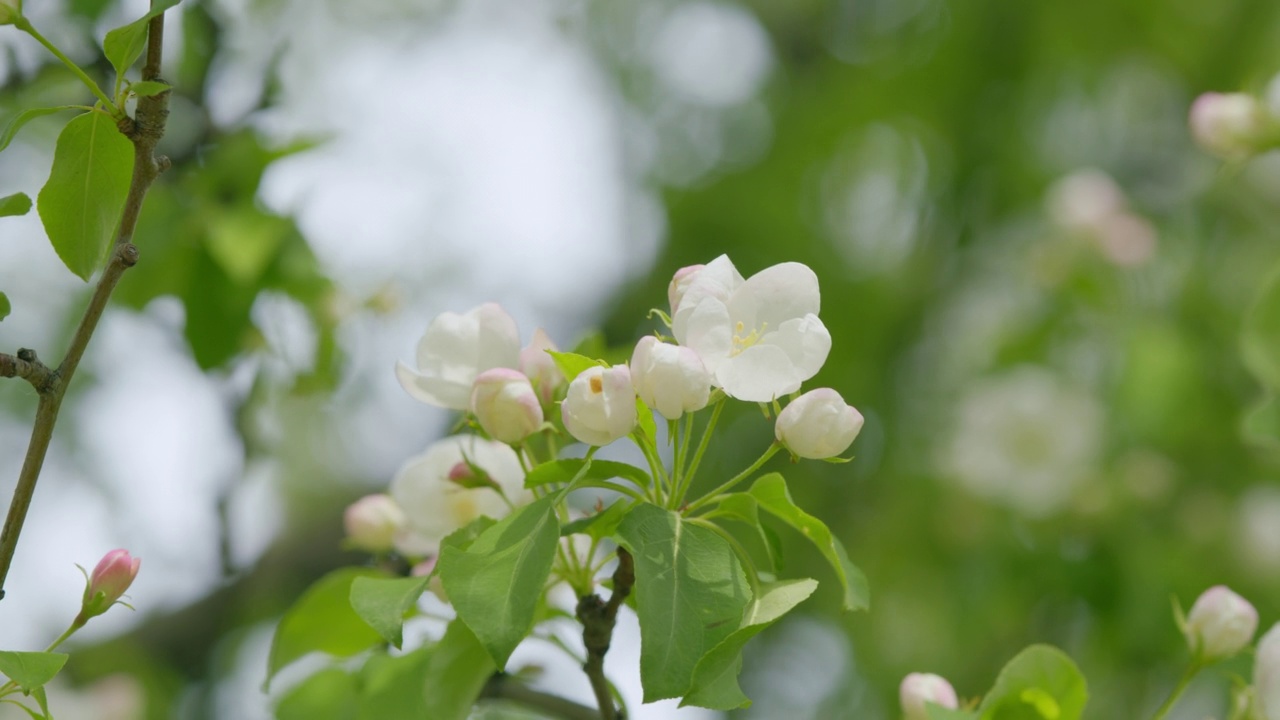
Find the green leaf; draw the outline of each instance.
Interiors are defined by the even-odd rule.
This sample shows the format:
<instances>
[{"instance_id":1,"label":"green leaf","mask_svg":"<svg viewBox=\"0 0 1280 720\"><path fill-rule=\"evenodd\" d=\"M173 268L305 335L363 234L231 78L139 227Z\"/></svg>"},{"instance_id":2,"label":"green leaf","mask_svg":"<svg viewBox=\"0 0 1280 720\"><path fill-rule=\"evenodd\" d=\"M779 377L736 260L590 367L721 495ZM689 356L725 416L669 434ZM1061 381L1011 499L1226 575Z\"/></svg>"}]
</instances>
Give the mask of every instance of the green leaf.
<instances>
[{"instance_id":1,"label":"green leaf","mask_svg":"<svg viewBox=\"0 0 1280 720\"><path fill-rule=\"evenodd\" d=\"M552 567L561 530L555 515L555 496L547 496L521 508L481 533L467 549L443 547L437 569L446 591L459 616L474 633L500 669L504 667L511 653L531 629L539 599Z\"/></svg>"},{"instance_id":2,"label":"green leaf","mask_svg":"<svg viewBox=\"0 0 1280 720\"><path fill-rule=\"evenodd\" d=\"M30 692L50 681L64 666L69 656L63 653L0 651L0 672L16 683L25 692Z\"/></svg>"},{"instance_id":3,"label":"green leaf","mask_svg":"<svg viewBox=\"0 0 1280 720\"><path fill-rule=\"evenodd\" d=\"M492 518L481 515L467 525L447 535L440 543L441 551L447 547L454 547L460 550L465 550L484 532L498 522ZM439 566L437 565L432 574L438 574Z\"/></svg>"},{"instance_id":4,"label":"green leaf","mask_svg":"<svg viewBox=\"0 0 1280 720\"><path fill-rule=\"evenodd\" d=\"M352 583L350 593L350 603L355 612L385 639L397 648L401 648L404 619L415 606L418 599L424 591L428 581L427 577L387 578L357 577Z\"/></svg>"},{"instance_id":5,"label":"green leaf","mask_svg":"<svg viewBox=\"0 0 1280 720\"><path fill-rule=\"evenodd\" d=\"M760 522L758 510L759 505L753 496L746 493L733 493L726 496L719 502L714 511L704 516L708 519L723 517L737 521L747 525L755 530L769 557L771 571L777 572L781 565L781 543L776 533Z\"/></svg>"},{"instance_id":6,"label":"green leaf","mask_svg":"<svg viewBox=\"0 0 1280 720\"><path fill-rule=\"evenodd\" d=\"M139 97L148 97L157 95L171 89L171 86L166 83L157 81L141 81L133 83L129 86L130 92Z\"/></svg>"},{"instance_id":7,"label":"green leaf","mask_svg":"<svg viewBox=\"0 0 1280 720\"><path fill-rule=\"evenodd\" d=\"M13 699L2 699L0 703L3 703L12 705L22 709L27 715L35 720L48 720L47 713L43 714L38 713L22 703Z\"/></svg>"},{"instance_id":8,"label":"green leaf","mask_svg":"<svg viewBox=\"0 0 1280 720\"><path fill-rule=\"evenodd\" d=\"M0 132L0 151L6 148L12 141L22 126L35 118L70 109L84 109L74 106L59 106L48 108L36 108L23 111L12 118Z\"/></svg>"},{"instance_id":9,"label":"green leaf","mask_svg":"<svg viewBox=\"0 0 1280 720\"><path fill-rule=\"evenodd\" d=\"M982 720L1080 720L1087 700L1087 688L1085 679L1073 661L1062 651L1048 645L1033 645L1020 652L1001 671L992 689L987 694L978 709Z\"/></svg>"},{"instance_id":10,"label":"green leaf","mask_svg":"<svg viewBox=\"0 0 1280 720\"><path fill-rule=\"evenodd\" d=\"M650 443L656 444L656 433L657 429L653 411L638 397L636 399L638 427L644 437L648 439Z\"/></svg>"},{"instance_id":11,"label":"green leaf","mask_svg":"<svg viewBox=\"0 0 1280 720\"><path fill-rule=\"evenodd\" d=\"M269 655L267 685L278 671L292 662L312 652L322 652L338 657L348 657L381 643L383 637L361 618L352 607L350 599L353 582L360 577L384 577L382 573L368 568L341 568L326 575L314 583L283 616L276 630Z\"/></svg>"},{"instance_id":12,"label":"green leaf","mask_svg":"<svg viewBox=\"0 0 1280 720\"><path fill-rule=\"evenodd\" d=\"M790 495L783 477L777 473L771 473L758 479L748 492L763 508L797 530L815 544L834 569L843 586L843 608L849 611L869 608L869 588L865 575L850 561L843 545L820 520L806 513L796 505Z\"/></svg>"},{"instance_id":13,"label":"green leaf","mask_svg":"<svg viewBox=\"0 0 1280 720\"><path fill-rule=\"evenodd\" d=\"M562 526L561 531L561 537L576 533L585 534L597 541L613 535L621 522L634 504L632 500L625 498L617 500L606 509Z\"/></svg>"},{"instance_id":14,"label":"green leaf","mask_svg":"<svg viewBox=\"0 0 1280 720\"><path fill-rule=\"evenodd\" d=\"M932 703L926 703L926 709L929 720L977 720L978 714L968 710L954 710Z\"/></svg>"},{"instance_id":15,"label":"green leaf","mask_svg":"<svg viewBox=\"0 0 1280 720\"><path fill-rule=\"evenodd\" d=\"M45 688L43 686L33 690L31 694L36 700L46 718L52 718L52 715L49 709L47 697Z\"/></svg>"},{"instance_id":16,"label":"green leaf","mask_svg":"<svg viewBox=\"0 0 1280 720\"><path fill-rule=\"evenodd\" d=\"M179 0L153 0L152 7L148 13L139 19L108 32L105 37L103 44L104 53L113 66L118 77L122 77L125 73L141 55L146 41L148 22L168 9L178 4Z\"/></svg>"},{"instance_id":17,"label":"green leaf","mask_svg":"<svg viewBox=\"0 0 1280 720\"><path fill-rule=\"evenodd\" d=\"M775 622L811 595L818 585L817 580L801 579L762 585L760 597L753 600L744 617L740 628L726 638L701 659L695 669L692 687L682 700L681 705L694 705L723 711L750 706L750 700L742 691L737 681L742 665L741 651L749 640Z\"/></svg>"},{"instance_id":18,"label":"green leaf","mask_svg":"<svg viewBox=\"0 0 1280 720\"><path fill-rule=\"evenodd\" d=\"M11 195L0 198L0 217L25 215L32 208L32 201L25 193L16 193Z\"/></svg>"},{"instance_id":19,"label":"green leaf","mask_svg":"<svg viewBox=\"0 0 1280 720\"><path fill-rule=\"evenodd\" d=\"M0 292L0 320L2 320L11 313L11 305L9 300L3 292Z\"/></svg>"},{"instance_id":20,"label":"green leaf","mask_svg":"<svg viewBox=\"0 0 1280 720\"><path fill-rule=\"evenodd\" d=\"M385 720L389 718L422 718L433 717L428 711L423 679L434 649L428 645L400 656L392 656L380 653L371 656L359 673L361 688L358 720Z\"/></svg>"},{"instance_id":21,"label":"green leaf","mask_svg":"<svg viewBox=\"0 0 1280 720\"><path fill-rule=\"evenodd\" d=\"M607 365L604 362L588 357L574 353L568 353L549 350L547 352L551 355L557 366L565 377L567 382L571 382L580 373L591 367Z\"/></svg>"},{"instance_id":22,"label":"green leaf","mask_svg":"<svg viewBox=\"0 0 1280 720\"><path fill-rule=\"evenodd\" d=\"M589 486L592 482L621 478L631 481L640 488L646 488L652 483L646 472L630 464L604 460L592 459L586 472L579 482L579 486L585 484ZM577 476L587 462L585 459L567 459L543 463L535 467L526 475L525 488L533 488L554 483L568 483Z\"/></svg>"},{"instance_id":23,"label":"green leaf","mask_svg":"<svg viewBox=\"0 0 1280 720\"><path fill-rule=\"evenodd\" d=\"M618 528L619 541L634 555L636 578L634 596L641 629L641 674L645 703L685 695L693 685L695 668L704 656L739 628L750 596L746 576L731 546L715 532L686 522L681 516L646 502L634 506Z\"/></svg>"},{"instance_id":24,"label":"green leaf","mask_svg":"<svg viewBox=\"0 0 1280 720\"><path fill-rule=\"evenodd\" d=\"M359 704L357 680L354 676L339 668L328 668L313 674L283 696L276 708L276 720L356 720Z\"/></svg>"},{"instance_id":25,"label":"green leaf","mask_svg":"<svg viewBox=\"0 0 1280 720\"><path fill-rule=\"evenodd\" d=\"M1275 268L1264 283L1253 304L1244 317L1241 334L1241 349L1246 366L1271 390L1280 390L1280 268Z\"/></svg>"},{"instance_id":26,"label":"green leaf","mask_svg":"<svg viewBox=\"0 0 1280 720\"><path fill-rule=\"evenodd\" d=\"M38 211L53 247L66 266L76 275L87 281L106 256L128 191L134 158L132 145L117 129L114 122L103 113L89 112L72 119L58 137L50 176L37 198Z\"/></svg>"},{"instance_id":27,"label":"green leaf","mask_svg":"<svg viewBox=\"0 0 1280 720\"><path fill-rule=\"evenodd\" d=\"M424 675L419 678L425 689L427 712L417 715L396 717L418 717L436 720L464 720L468 717L476 699L490 676L497 670L488 652L464 622L456 620L448 626L444 636L432 649L432 654Z\"/></svg>"}]
</instances>

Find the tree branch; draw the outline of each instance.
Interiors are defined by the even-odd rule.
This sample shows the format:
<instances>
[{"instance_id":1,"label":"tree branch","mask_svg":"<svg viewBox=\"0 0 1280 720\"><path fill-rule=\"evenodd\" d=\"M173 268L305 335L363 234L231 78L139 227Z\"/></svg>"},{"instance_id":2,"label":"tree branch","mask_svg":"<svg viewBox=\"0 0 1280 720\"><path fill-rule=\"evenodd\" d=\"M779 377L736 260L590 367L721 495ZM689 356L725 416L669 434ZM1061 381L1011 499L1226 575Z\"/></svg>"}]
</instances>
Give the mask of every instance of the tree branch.
<instances>
[{"instance_id":1,"label":"tree branch","mask_svg":"<svg viewBox=\"0 0 1280 720\"><path fill-rule=\"evenodd\" d=\"M593 708L575 703L564 698L535 690L501 673L492 676L480 693L479 700L490 700L509 701L563 720L596 720L598 712Z\"/></svg>"},{"instance_id":2,"label":"tree branch","mask_svg":"<svg viewBox=\"0 0 1280 720\"><path fill-rule=\"evenodd\" d=\"M39 392L46 392L56 378L54 371L39 361L34 350L24 349L19 350L16 356L0 352L0 377L18 377L26 380Z\"/></svg>"},{"instance_id":3,"label":"tree branch","mask_svg":"<svg viewBox=\"0 0 1280 720\"><path fill-rule=\"evenodd\" d=\"M607 603L594 593L580 598L576 613L583 626L583 639L588 654L583 668L590 681L599 706L599 717L603 720L623 720L622 713L615 708L612 693L604 671L604 657L609 648L618 610L633 586L635 577L632 555L621 546L617 549L618 565L613 576L613 591Z\"/></svg>"},{"instance_id":4,"label":"tree branch","mask_svg":"<svg viewBox=\"0 0 1280 720\"><path fill-rule=\"evenodd\" d=\"M134 119L125 118L120 124L120 129L134 145L134 164L132 177L110 260L97 285L60 365L52 371L42 365L35 368L19 367L18 362L32 363L20 354L13 363L7 361L8 356L0 357L0 375L6 375L5 369L11 363L16 374L35 384L39 394L39 401L26 456L0 538L0 600L4 597L3 587L51 440L62 400L113 291L124 272L138 261L138 250L131 242L146 193L168 161L155 158L155 149L163 134L168 114L168 91L149 97L139 98ZM158 80L160 68L164 18L162 14L149 21L147 54L142 74L142 80ZM33 375L40 377L39 385L31 379Z\"/></svg>"}]
</instances>

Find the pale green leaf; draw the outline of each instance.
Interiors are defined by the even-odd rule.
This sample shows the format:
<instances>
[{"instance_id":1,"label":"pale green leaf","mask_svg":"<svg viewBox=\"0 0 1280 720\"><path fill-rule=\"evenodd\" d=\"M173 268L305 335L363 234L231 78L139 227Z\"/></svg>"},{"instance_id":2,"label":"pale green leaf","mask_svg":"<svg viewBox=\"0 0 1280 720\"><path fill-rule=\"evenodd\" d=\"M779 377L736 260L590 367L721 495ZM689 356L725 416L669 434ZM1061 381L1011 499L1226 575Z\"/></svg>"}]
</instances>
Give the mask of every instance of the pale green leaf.
<instances>
[{"instance_id":1,"label":"pale green leaf","mask_svg":"<svg viewBox=\"0 0 1280 720\"><path fill-rule=\"evenodd\" d=\"M1246 440L1261 447L1280 449L1280 400L1273 393L1268 393L1265 397L1255 403L1246 413L1242 422L1242 432Z\"/></svg>"},{"instance_id":2,"label":"pale green leaf","mask_svg":"<svg viewBox=\"0 0 1280 720\"><path fill-rule=\"evenodd\" d=\"M640 398L636 397L637 413L637 426L644 437L651 443L656 444L656 436L657 428L653 412Z\"/></svg>"},{"instance_id":3,"label":"pale green leaf","mask_svg":"<svg viewBox=\"0 0 1280 720\"><path fill-rule=\"evenodd\" d=\"M626 463L603 460L592 459L586 473L579 480L579 486L585 484L589 486L592 482L620 478L629 480L639 488L647 488L651 482L649 476L645 471ZM567 483L574 479L587 463L585 459L567 459L543 463L535 467L526 475L525 488L533 488L554 483Z\"/></svg>"},{"instance_id":4,"label":"pale green leaf","mask_svg":"<svg viewBox=\"0 0 1280 720\"><path fill-rule=\"evenodd\" d=\"M1241 348L1244 361L1248 368L1271 390L1280 390L1280 267L1272 271L1244 318L1241 333Z\"/></svg>"},{"instance_id":5,"label":"pale green leaf","mask_svg":"<svg viewBox=\"0 0 1280 720\"><path fill-rule=\"evenodd\" d=\"M976 720L979 716L975 712L967 710L951 709L932 703L926 703L926 709L929 720Z\"/></svg>"},{"instance_id":6,"label":"pale green leaf","mask_svg":"<svg viewBox=\"0 0 1280 720\"><path fill-rule=\"evenodd\" d=\"M597 542L614 534L619 524L634 505L634 501L625 498L617 500L607 508L601 511L568 523L561 528L561 537L577 533L586 534Z\"/></svg>"},{"instance_id":7,"label":"pale green leaf","mask_svg":"<svg viewBox=\"0 0 1280 720\"><path fill-rule=\"evenodd\" d=\"M560 530L554 507L556 496L548 496L520 508L480 534L466 550L455 547L443 547L437 569L447 594L458 614L476 636L499 668L503 668L511 653L531 629L538 602L554 561Z\"/></svg>"},{"instance_id":8,"label":"pale green leaf","mask_svg":"<svg viewBox=\"0 0 1280 720\"><path fill-rule=\"evenodd\" d=\"M269 655L267 684L278 671L294 661L312 652L321 652L338 657L348 657L381 643L383 638L352 609L350 600L352 583L358 577L385 577L380 571L364 568L342 568L326 575L314 583L307 590L283 616L276 630Z\"/></svg>"},{"instance_id":9,"label":"pale green leaf","mask_svg":"<svg viewBox=\"0 0 1280 720\"><path fill-rule=\"evenodd\" d=\"M582 372L591 367L607 365L604 362L574 353L562 352L547 350L566 379L566 382L570 382Z\"/></svg>"},{"instance_id":10,"label":"pale green leaf","mask_svg":"<svg viewBox=\"0 0 1280 720\"><path fill-rule=\"evenodd\" d=\"M1080 720L1087 700L1087 688L1085 679L1073 661L1061 651L1048 645L1034 645L1025 649L1007 663L1000 673L992 689L987 693L978 709L982 720L1020 720L1024 718L1042 718L1046 720Z\"/></svg>"},{"instance_id":11,"label":"pale green leaf","mask_svg":"<svg viewBox=\"0 0 1280 720\"><path fill-rule=\"evenodd\" d=\"M397 648L401 648L404 619L415 606L418 599L424 591L428 581L426 577L390 578L356 577L351 586L350 603L356 613L385 639Z\"/></svg>"},{"instance_id":12,"label":"pale green leaf","mask_svg":"<svg viewBox=\"0 0 1280 720\"><path fill-rule=\"evenodd\" d=\"M763 509L779 518L797 530L814 544L833 567L842 584L844 609L850 611L868 608L870 600L869 588L865 575L850 561L843 545L820 520L808 514L796 505L790 495L783 477L777 473L771 473L758 479L748 492Z\"/></svg>"},{"instance_id":13,"label":"pale green leaf","mask_svg":"<svg viewBox=\"0 0 1280 720\"><path fill-rule=\"evenodd\" d=\"M35 720L48 720L47 714L41 714L36 712L21 702L14 699L2 699L0 703L10 704L19 708L24 711L27 715Z\"/></svg>"},{"instance_id":14,"label":"pale green leaf","mask_svg":"<svg viewBox=\"0 0 1280 720\"><path fill-rule=\"evenodd\" d=\"M618 528L618 539L634 556L636 579L634 597L641 628L641 675L645 702L686 695L693 683L695 670L701 658L738 629L751 596L745 574L728 541L711 530L690 524L677 514L647 503L640 503L631 510Z\"/></svg>"},{"instance_id":15,"label":"pale green leaf","mask_svg":"<svg viewBox=\"0 0 1280 720\"><path fill-rule=\"evenodd\" d=\"M133 83L129 86L130 92L139 97L148 97L160 94L171 89L171 86L163 82L155 81L141 81Z\"/></svg>"},{"instance_id":16,"label":"pale green leaf","mask_svg":"<svg viewBox=\"0 0 1280 720\"><path fill-rule=\"evenodd\" d=\"M385 720L393 718L421 718L436 717L428 712L424 679L434 648L430 646L425 646L414 651L397 656L378 653L371 656L359 673L361 688L358 720Z\"/></svg>"},{"instance_id":17,"label":"pale green leaf","mask_svg":"<svg viewBox=\"0 0 1280 720\"><path fill-rule=\"evenodd\" d=\"M725 711L750 705L750 700L742 691L737 681L742 665L741 651L747 642L793 609L812 594L819 583L811 579L800 579L762 585L760 597L751 601L740 628L726 638L703 657L695 668L693 684L680 705L693 705Z\"/></svg>"},{"instance_id":18,"label":"pale green leaf","mask_svg":"<svg viewBox=\"0 0 1280 720\"><path fill-rule=\"evenodd\" d=\"M73 106L57 106L59 107L29 109L14 116L0 132L0 150L5 149L12 141L20 129L28 122L36 118L69 109L84 109Z\"/></svg>"},{"instance_id":19,"label":"pale green leaf","mask_svg":"<svg viewBox=\"0 0 1280 720\"><path fill-rule=\"evenodd\" d=\"M345 671L337 668L328 668L313 674L284 695L277 706L275 715L278 720L356 720L359 703L357 678Z\"/></svg>"},{"instance_id":20,"label":"pale green leaf","mask_svg":"<svg viewBox=\"0 0 1280 720\"><path fill-rule=\"evenodd\" d=\"M49 682L64 666L69 656L63 653L0 651L0 672L16 683L25 692L29 692Z\"/></svg>"},{"instance_id":21,"label":"pale green leaf","mask_svg":"<svg viewBox=\"0 0 1280 720\"><path fill-rule=\"evenodd\" d=\"M0 198L0 217L25 215L32 208L32 200L24 193L16 193L11 195Z\"/></svg>"},{"instance_id":22,"label":"pale green leaf","mask_svg":"<svg viewBox=\"0 0 1280 720\"><path fill-rule=\"evenodd\" d=\"M134 158L132 145L117 129L114 122L103 113L91 112L72 119L58 137L51 175L37 197L37 207L44 227L57 254L72 272L87 281L106 256L128 191Z\"/></svg>"},{"instance_id":23,"label":"pale green leaf","mask_svg":"<svg viewBox=\"0 0 1280 720\"><path fill-rule=\"evenodd\" d=\"M177 4L181 0L153 0L151 10L141 18L108 32L105 37L103 44L104 53L113 66L118 76L122 76L142 54L146 42L147 26L150 20Z\"/></svg>"},{"instance_id":24,"label":"pale green leaf","mask_svg":"<svg viewBox=\"0 0 1280 720\"><path fill-rule=\"evenodd\" d=\"M419 678L425 688L426 712L413 717L431 718L435 720L466 720L476 699L490 676L498 669L484 647L464 622L456 620L449 625L443 638L433 648L425 674Z\"/></svg>"}]
</instances>

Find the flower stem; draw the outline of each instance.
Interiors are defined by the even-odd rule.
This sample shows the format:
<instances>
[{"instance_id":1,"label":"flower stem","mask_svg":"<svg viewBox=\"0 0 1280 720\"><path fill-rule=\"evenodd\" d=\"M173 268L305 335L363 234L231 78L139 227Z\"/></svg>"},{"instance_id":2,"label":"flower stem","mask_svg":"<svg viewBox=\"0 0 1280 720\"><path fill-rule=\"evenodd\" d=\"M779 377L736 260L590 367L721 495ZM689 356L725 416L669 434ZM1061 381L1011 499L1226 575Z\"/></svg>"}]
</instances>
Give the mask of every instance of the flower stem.
<instances>
[{"instance_id":1,"label":"flower stem","mask_svg":"<svg viewBox=\"0 0 1280 720\"><path fill-rule=\"evenodd\" d=\"M711 502L735 485L748 478L753 474L779 451L782 447L781 443L775 441L766 450L753 464L740 473L705 495L689 504L685 510L685 514L689 514Z\"/></svg>"},{"instance_id":2,"label":"flower stem","mask_svg":"<svg viewBox=\"0 0 1280 720\"><path fill-rule=\"evenodd\" d=\"M700 464L710 442L710 439L725 404L723 397L715 405L707 425L704 429L688 471L684 473L681 487L677 489L677 496L672 506L678 509L690 487ZM692 430L692 423L689 423L689 430Z\"/></svg>"},{"instance_id":3,"label":"flower stem","mask_svg":"<svg viewBox=\"0 0 1280 720\"><path fill-rule=\"evenodd\" d=\"M106 93L73 61L35 29L28 19L24 17L20 17L14 22L14 26L32 37L41 44L68 67L104 104L113 118L118 119L122 117L123 113Z\"/></svg>"},{"instance_id":4,"label":"flower stem","mask_svg":"<svg viewBox=\"0 0 1280 720\"><path fill-rule=\"evenodd\" d=\"M1182 676L1170 694L1154 715L1152 720L1163 720L1175 705L1192 680L1198 673L1202 667L1201 663L1197 662L1193 660L1184 672Z\"/></svg>"}]
</instances>

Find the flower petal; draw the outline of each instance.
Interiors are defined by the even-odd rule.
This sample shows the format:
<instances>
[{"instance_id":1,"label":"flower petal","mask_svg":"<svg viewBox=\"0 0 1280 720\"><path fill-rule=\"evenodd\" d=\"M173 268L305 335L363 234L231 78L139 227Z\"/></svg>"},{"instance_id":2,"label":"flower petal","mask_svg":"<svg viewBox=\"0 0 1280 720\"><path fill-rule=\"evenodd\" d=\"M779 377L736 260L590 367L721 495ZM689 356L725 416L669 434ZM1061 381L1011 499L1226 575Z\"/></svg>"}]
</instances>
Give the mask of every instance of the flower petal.
<instances>
[{"instance_id":1,"label":"flower petal","mask_svg":"<svg viewBox=\"0 0 1280 720\"><path fill-rule=\"evenodd\" d=\"M708 370L714 373L719 363L730 355L732 348L732 327L728 309L724 303L714 298L706 298L692 307L688 303L683 303L683 307L691 307L688 313L680 313L673 324L673 332L680 344L690 348L698 355Z\"/></svg>"},{"instance_id":2,"label":"flower petal","mask_svg":"<svg viewBox=\"0 0 1280 720\"><path fill-rule=\"evenodd\" d=\"M396 368L397 379L410 396L422 402L435 406L458 410L465 410L469 407L470 385L421 374L398 360Z\"/></svg>"},{"instance_id":3,"label":"flower petal","mask_svg":"<svg viewBox=\"0 0 1280 720\"><path fill-rule=\"evenodd\" d=\"M776 332L767 333L760 340L760 345L776 345L784 350L794 365L796 374L801 382L812 378L821 368L828 356L831 346L831 336L817 315L809 314L803 317L786 321L781 324Z\"/></svg>"},{"instance_id":4,"label":"flower petal","mask_svg":"<svg viewBox=\"0 0 1280 720\"><path fill-rule=\"evenodd\" d=\"M476 355L472 360L477 371L482 371L497 367L518 368L519 364L520 341L518 328L513 318L497 303L486 303L470 311L468 315L474 317L477 324L475 351Z\"/></svg>"},{"instance_id":5,"label":"flower petal","mask_svg":"<svg viewBox=\"0 0 1280 720\"><path fill-rule=\"evenodd\" d=\"M715 373L718 382L729 397L752 402L768 402L778 397L798 390L801 384L796 367L785 350L774 344L757 344L730 358L721 363Z\"/></svg>"},{"instance_id":6,"label":"flower petal","mask_svg":"<svg viewBox=\"0 0 1280 720\"><path fill-rule=\"evenodd\" d=\"M730 312L735 321L743 321L748 328L776 329L785 321L811 314L816 315L820 309L820 294L817 276L808 266L793 261L772 266L757 273L743 283L733 295L730 305Z\"/></svg>"}]
</instances>

